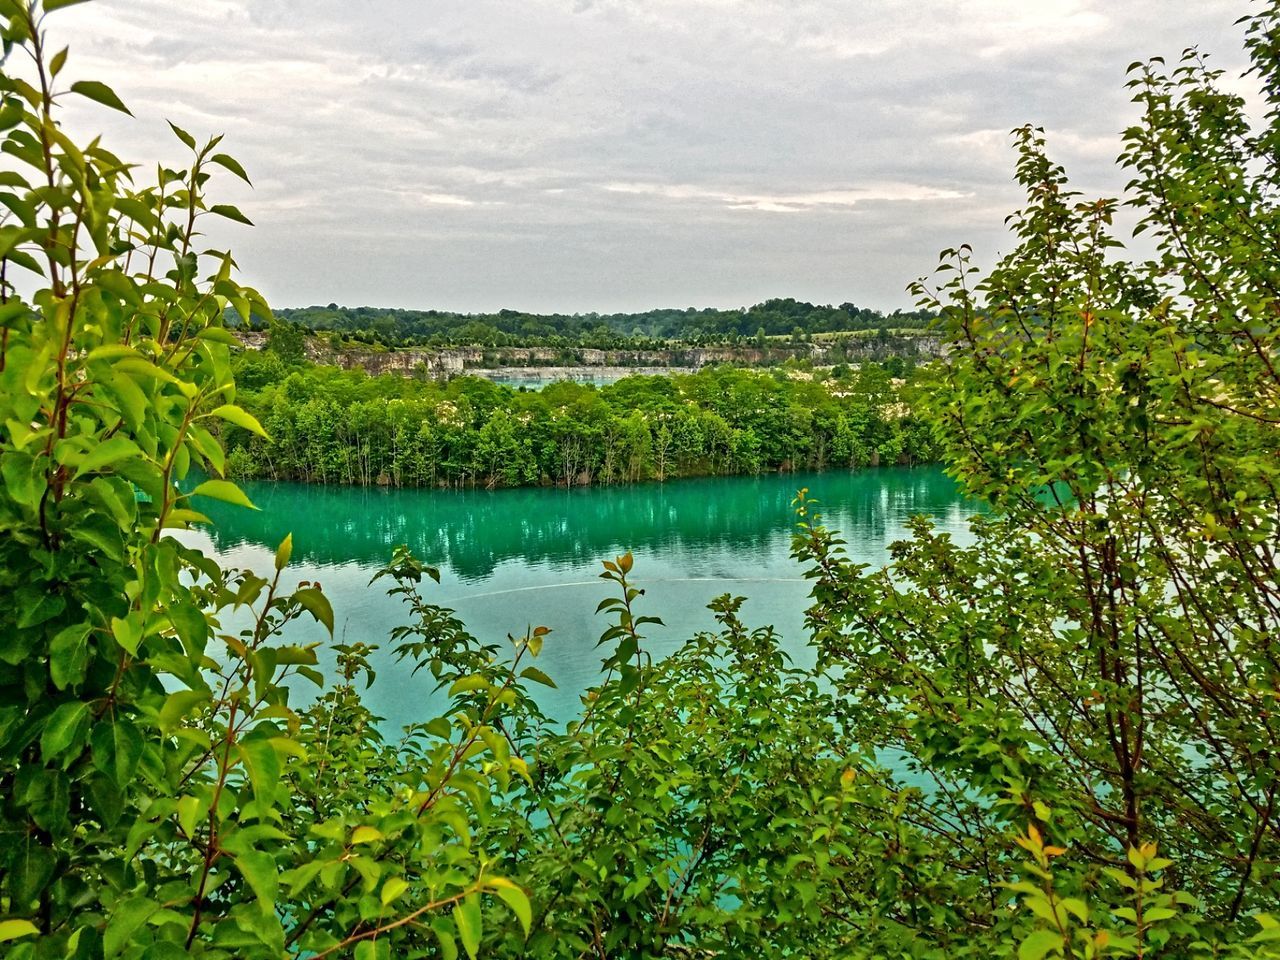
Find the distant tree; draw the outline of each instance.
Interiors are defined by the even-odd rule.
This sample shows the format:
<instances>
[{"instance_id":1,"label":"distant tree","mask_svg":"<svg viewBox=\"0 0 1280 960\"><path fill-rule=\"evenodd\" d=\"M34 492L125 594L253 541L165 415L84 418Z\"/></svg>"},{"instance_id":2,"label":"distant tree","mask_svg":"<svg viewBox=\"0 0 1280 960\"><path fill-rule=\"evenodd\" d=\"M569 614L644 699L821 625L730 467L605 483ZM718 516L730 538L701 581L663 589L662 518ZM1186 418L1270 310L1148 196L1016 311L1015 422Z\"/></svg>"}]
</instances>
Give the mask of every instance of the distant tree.
<instances>
[{"instance_id":1,"label":"distant tree","mask_svg":"<svg viewBox=\"0 0 1280 960\"><path fill-rule=\"evenodd\" d=\"M269 325L266 349L274 353L285 363L294 364L302 362L305 358L305 331L303 327L288 320L272 319Z\"/></svg>"},{"instance_id":2,"label":"distant tree","mask_svg":"<svg viewBox=\"0 0 1280 960\"><path fill-rule=\"evenodd\" d=\"M397 323L394 317L383 315L371 319L370 329L378 341L387 345L395 345L402 337Z\"/></svg>"}]
</instances>

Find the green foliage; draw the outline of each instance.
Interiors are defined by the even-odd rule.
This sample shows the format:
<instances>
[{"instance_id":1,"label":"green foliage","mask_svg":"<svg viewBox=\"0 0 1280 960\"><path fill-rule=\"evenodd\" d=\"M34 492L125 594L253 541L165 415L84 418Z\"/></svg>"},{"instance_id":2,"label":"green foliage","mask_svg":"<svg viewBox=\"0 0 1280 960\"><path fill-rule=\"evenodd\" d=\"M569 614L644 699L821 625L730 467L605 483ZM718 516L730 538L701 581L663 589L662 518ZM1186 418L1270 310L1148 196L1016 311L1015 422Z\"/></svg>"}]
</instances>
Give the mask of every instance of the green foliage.
<instances>
[{"instance_id":1,"label":"green foliage","mask_svg":"<svg viewBox=\"0 0 1280 960\"><path fill-rule=\"evenodd\" d=\"M756 474L766 471L929 462L936 455L930 428L909 413L905 389L895 386L885 368L870 363L832 388L803 372L796 379L722 367L690 375L629 377L601 389L563 381L536 392L518 391L476 378L456 378L447 384L323 368L299 369L266 383L264 355L246 351L237 361L237 381L264 385L242 401L264 422L271 439L236 430L226 437L236 472L240 477L403 486L448 485L607 484L703 475Z\"/></svg>"},{"instance_id":2,"label":"green foliage","mask_svg":"<svg viewBox=\"0 0 1280 960\"><path fill-rule=\"evenodd\" d=\"M273 319L270 323L266 349L284 364L297 364L305 359L305 330L298 325L284 319Z\"/></svg>"},{"instance_id":3,"label":"green foliage","mask_svg":"<svg viewBox=\"0 0 1280 960\"><path fill-rule=\"evenodd\" d=\"M54 85L68 58L48 55L43 16L71 2L0 0L5 45L32 53L34 79L0 73L4 150L20 169L1 175L13 221L0 224L0 636L0 945L16 960L125 958L660 957L1046 958L1280 956L1275 756L1280 581L1274 556L1280 485L1274 185L1280 125L1280 5L1244 21L1270 110L1260 131L1193 53L1167 76L1158 61L1132 69L1142 121L1127 133L1125 159L1154 260L1123 264L1109 231L1114 202L1080 203L1032 129L1021 130L1018 171L1030 202L1013 220L1021 246L981 281L961 250L945 256L941 291L918 290L948 323L953 351L923 393L952 469L987 507L963 545L917 522L885 571L851 565L802 490L795 552L812 565L815 669L793 666L772 630L746 627L731 595L712 604L720 626L654 662L631 553L604 563L602 673L567 726L545 718L529 690L555 681L535 665L551 631L535 625L499 644L480 640L423 592L440 575L400 548L379 576L408 614L389 639L406 667L434 677L450 704L390 741L359 695L373 679L370 637L334 645L338 676L326 683L315 652L335 621L319 584L288 584L292 539L280 543L269 576L224 568L187 544L195 493L249 507L227 472L224 433L246 464L274 430L323 431L303 417L318 381L331 402L381 416L432 387L288 370L276 351L239 366L265 399L266 430L237 396L224 315L268 316L259 296L232 279L230 255L198 248L204 217L246 218L205 198L213 167L247 180L236 161L174 127L191 160L146 187L96 141L81 149L56 124L60 91L123 107L102 84ZM752 450L809 451L828 400L839 418L892 403L888 370L862 370L847 409L819 384L720 371L680 381L628 380L605 392L553 387L535 401L465 379L428 398L437 425L445 402L485 453L439 458L477 476L503 476L539 413L563 412L654 445L688 408L748 435L770 408L801 412ZM14 270L37 274L26 296Z\"/></svg>"},{"instance_id":4,"label":"green foliage","mask_svg":"<svg viewBox=\"0 0 1280 960\"><path fill-rule=\"evenodd\" d=\"M278 310L277 316L311 331L335 331L351 336L355 341L398 346L457 344L497 347L524 345L575 346L593 348L646 348L672 341L691 343L725 343L754 338L755 346L764 348L767 336L788 337L797 329L806 334L864 333L889 326L917 330L928 327L937 315L925 310L895 311L889 315L846 302L838 306L818 305L781 297L739 309L659 309L638 313L610 314L539 315L504 309L492 314L463 314L433 310L423 311L330 305Z\"/></svg>"}]
</instances>

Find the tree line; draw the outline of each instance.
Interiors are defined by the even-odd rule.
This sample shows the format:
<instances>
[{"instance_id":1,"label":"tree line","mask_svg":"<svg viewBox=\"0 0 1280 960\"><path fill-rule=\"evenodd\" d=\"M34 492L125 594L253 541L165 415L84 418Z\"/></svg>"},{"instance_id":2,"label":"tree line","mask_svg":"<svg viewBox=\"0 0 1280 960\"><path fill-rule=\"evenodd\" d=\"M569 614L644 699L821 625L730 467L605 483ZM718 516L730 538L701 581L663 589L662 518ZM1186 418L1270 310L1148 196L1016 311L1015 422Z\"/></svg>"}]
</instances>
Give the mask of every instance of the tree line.
<instances>
[{"instance_id":1,"label":"tree line","mask_svg":"<svg viewBox=\"0 0 1280 960\"><path fill-rule=\"evenodd\" d=\"M236 360L244 406L258 417L270 439L234 427L227 431L228 467L236 476L321 483L400 486L496 486L613 484L687 477L928 462L936 453L928 425L909 411L905 388L877 363L840 370L838 377L823 380L801 371L763 372L724 367L682 375L629 377L601 388L562 380L537 391L516 390L481 378L457 377L447 383L303 365L286 368L270 355L246 351Z\"/></svg>"},{"instance_id":2,"label":"tree line","mask_svg":"<svg viewBox=\"0 0 1280 960\"><path fill-rule=\"evenodd\" d=\"M445 311L329 305L275 309L275 322L293 324L310 333L331 333L355 342L393 347L471 344L498 346L571 345L599 348L652 346L669 341L692 342L754 342L776 337L800 338L820 334L926 329L937 316L929 310L897 310L887 313L846 302L836 306L814 304L792 298L775 298L747 307L732 309L701 308L659 309L633 313L537 314L508 309L487 313L461 313ZM255 314L248 321L252 328L267 328L269 320Z\"/></svg>"}]
</instances>

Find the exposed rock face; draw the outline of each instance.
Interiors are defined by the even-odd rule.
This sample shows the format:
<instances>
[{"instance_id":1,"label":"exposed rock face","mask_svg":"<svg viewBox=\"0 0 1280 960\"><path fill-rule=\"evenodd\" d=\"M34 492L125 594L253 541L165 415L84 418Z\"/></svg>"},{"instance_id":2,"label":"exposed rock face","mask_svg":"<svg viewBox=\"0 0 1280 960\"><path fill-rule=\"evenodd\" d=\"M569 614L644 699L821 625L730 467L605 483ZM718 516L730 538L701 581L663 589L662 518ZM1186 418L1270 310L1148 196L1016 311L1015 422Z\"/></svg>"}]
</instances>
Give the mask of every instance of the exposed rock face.
<instances>
[{"instance_id":1,"label":"exposed rock face","mask_svg":"<svg viewBox=\"0 0 1280 960\"><path fill-rule=\"evenodd\" d=\"M346 369L362 368L371 374L395 373L406 376L415 374L421 369L433 376L441 377L462 373L467 365L480 362L483 357L482 350L461 348L437 351L413 348L404 350L379 352L373 351L326 351L324 356L315 361L342 367Z\"/></svg>"},{"instance_id":2,"label":"exposed rock face","mask_svg":"<svg viewBox=\"0 0 1280 960\"><path fill-rule=\"evenodd\" d=\"M494 377L523 368L537 368L543 378L553 369L563 372L574 367L621 368L647 373L660 372L652 368L695 370L710 364L725 363L760 366L799 356L819 364L834 362L832 341L816 341L797 347L769 346L722 346L673 348L669 350L603 350L591 348L509 347L486 349L479 347L439 348L408 348L397 350L350 349L334 350L322 338L308 337L305 344L306 357L313 362L349 369L361 368L372 374L392 373L407 376L422 372L435 377L446 377L471 371ZM935 336L909 337L893 336L886 339L863 337L847 339L844 361L855 363L889 355L912 356L923 360L943 355L941 339ZM237 332L237 336L247 349L261 350L266 347L267 333L251 331Z\"/></svg>"}]
</instances>

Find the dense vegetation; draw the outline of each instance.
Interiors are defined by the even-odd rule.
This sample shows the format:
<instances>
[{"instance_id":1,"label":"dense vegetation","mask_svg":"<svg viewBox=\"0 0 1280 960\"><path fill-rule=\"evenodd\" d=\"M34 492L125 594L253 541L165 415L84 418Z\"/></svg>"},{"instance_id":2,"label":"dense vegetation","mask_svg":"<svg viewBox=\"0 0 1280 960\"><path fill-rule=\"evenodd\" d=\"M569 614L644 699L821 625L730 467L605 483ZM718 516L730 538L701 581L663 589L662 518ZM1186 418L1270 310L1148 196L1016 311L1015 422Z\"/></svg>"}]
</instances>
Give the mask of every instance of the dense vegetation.
<instances>
[{"instance_id":1,"label":"dense vegetation","mask_svg":"<svg viewBox=\"0 0 1280 960\"><path fill-rule=\"evenodd\" d=\"M1280 3L1258 8L1244 26L1267 111L1259 128L1193 52L1169 73L1158 60L1130 70L1140 119L1124 138L1134 200L1156 255L1136 265L1119 260L1109 225L1116 203L1078 199L1032 129L1020 131L1018 173L1029 202L1013 219L1020 245L981 279L959 251L945 256L942 290L921 297L942 311L955 348L928 399L950 467L987 506L965 546L918 525L885 572L851 565L802 492L795 552L810 565L815 671L790 666L771 630L745 627L732 596L715 601L721 626L656 664L645 653L646 611L630 553L605 564L603 674L567 727L547 722L527 695L550 632L533 626L498 647L478 640L427 595L434 572L398 549L380 579L407 607L391 643L447 689L451 706L388 742L359 698L373 636L337 646L338 676L323 678L307 632L332 633L333 614L318 584L289 582L290 539L265 575L225 569L171 533L202 522L192 496L245 501L224 470L219 424L264 433L237 400L224 308L267 315L265 304L233 279L230 255L201 250L197 232L207 215L241 216L205 199L211 175L240 165L177 129L192 159L144 186L101 144L76 145L56 123L58 96L70 92L121 108L105 85L61 82L67 54L49 52L42 15L69 0L0 0L5 43L32 53L32 65L0 72L7 219L0 234L0 698L0 942L11 959L586 957L1236 958L1280 956L1280 813L1277 809L1280 455L1280 268L1275 187L1280 146ZM18 293L17 272L35 273L34 295ZM187 489L195 465L214 477Z\"/></svg>"},{"instance_id":2,"label":"dense vegetation","mask_svg":"<svg viewBox=\"0 0 1280 960\"><path fill-rule=\"evenodd\" d=\"M762 341L769 337L807 337L814 334L926 328L937 315L926 310L882 312L845 303L838 306L817 305L785 297L738 309L658 309L637 313L609 314L540 315L505 309L491 314L463 314L444 311L362 307L318 306L276 310L276 322L293 323L310 332L331 331L360 342L399 346L459 344L512 345L563 344L605 348L629 345L645 345L653 341L716 342ZM267 327L268 321L255 314L248 321L254 327Z\"/></svg>"},{"instance_id":3,"label":"dense vegetation","mask_svg":"<svg viewBox=\"0 0 1280 960\"><path fill-rule=\"evenodd\" d=\"M229 469L238 476L368 485L452 485L605 484L698 475L754 474L762 471L922 462L935 457L930 429L908 411L886 370L872 363L828 381L723 368L690 375L630 377L602 388L563 381L532 393L465 376L445 383L324 368L285 368L269 354L245 353L236 362L242 390L241 403L261 421L270 439L237 429L228 435Z\"/></svg>"}]
</instances>

